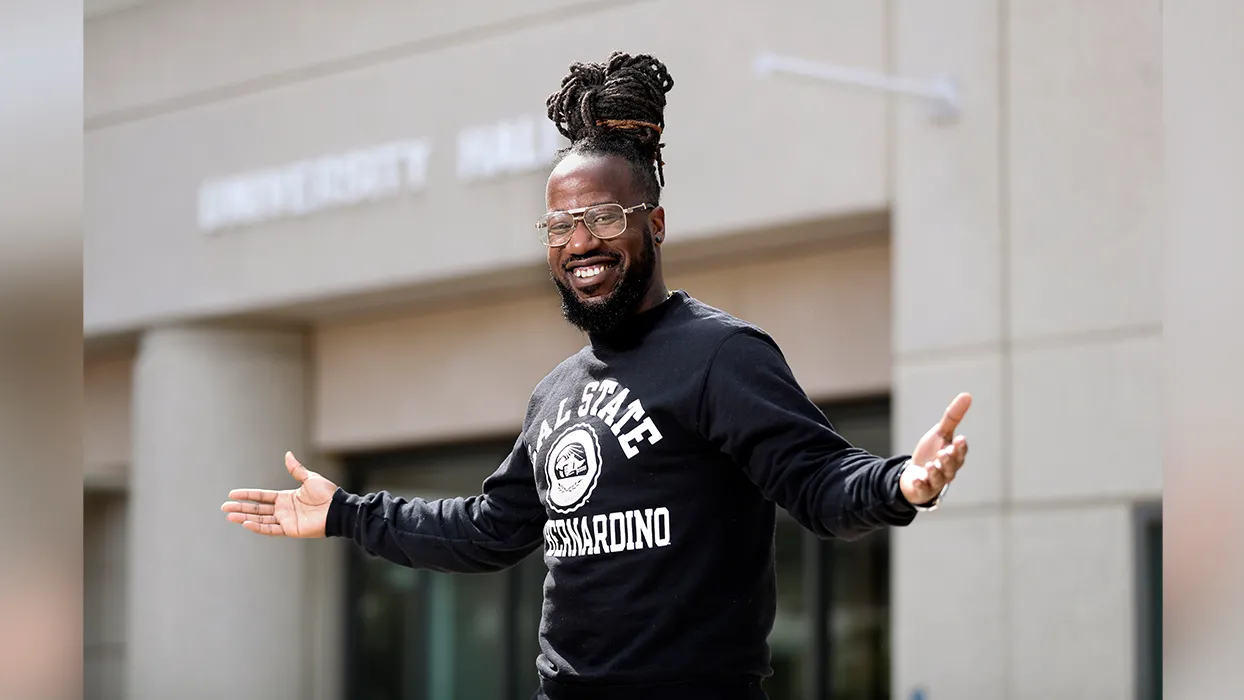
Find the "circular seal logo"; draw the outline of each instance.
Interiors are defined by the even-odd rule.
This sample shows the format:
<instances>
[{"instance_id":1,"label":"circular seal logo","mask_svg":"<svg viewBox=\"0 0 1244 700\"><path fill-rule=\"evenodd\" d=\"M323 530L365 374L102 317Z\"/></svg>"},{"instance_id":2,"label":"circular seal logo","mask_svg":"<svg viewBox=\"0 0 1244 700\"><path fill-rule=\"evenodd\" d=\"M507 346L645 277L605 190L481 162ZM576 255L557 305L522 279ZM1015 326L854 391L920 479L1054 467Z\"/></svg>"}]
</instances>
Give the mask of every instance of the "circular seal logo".
<instances>
[{"instance_id":1,"label":"circular seal logo","mask_svg":"<svg viewBox=\"0 0 1244 700\"><path fill-rule=\"evenodd\" d=\"M564 514L572 512L586 503L594 490L600 473L601 461L599 445L594 430L585 422L570 427L549 450L545 471L549 481L549 503L554 510Z\"/></svg>"}]
</instances>

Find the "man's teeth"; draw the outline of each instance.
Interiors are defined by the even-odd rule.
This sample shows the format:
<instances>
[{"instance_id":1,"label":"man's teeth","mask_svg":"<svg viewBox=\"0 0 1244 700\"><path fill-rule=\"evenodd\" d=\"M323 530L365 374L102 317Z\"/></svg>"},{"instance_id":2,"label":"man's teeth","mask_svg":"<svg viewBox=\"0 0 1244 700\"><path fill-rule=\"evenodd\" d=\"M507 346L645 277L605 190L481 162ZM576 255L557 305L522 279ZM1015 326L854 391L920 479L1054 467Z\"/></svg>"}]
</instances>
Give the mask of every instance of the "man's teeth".
<instances>
[{"instance_id":1,"label":"man's teeth","mask_svg":"<svg viewBox=\"0 0 1244 700\"><path fill-rule=\"evenodd\" d=\"M578 278L592 278L603 272L606 267L605 265L595 265L576 268L571 273Z\"/></svg>"}]
</instances>

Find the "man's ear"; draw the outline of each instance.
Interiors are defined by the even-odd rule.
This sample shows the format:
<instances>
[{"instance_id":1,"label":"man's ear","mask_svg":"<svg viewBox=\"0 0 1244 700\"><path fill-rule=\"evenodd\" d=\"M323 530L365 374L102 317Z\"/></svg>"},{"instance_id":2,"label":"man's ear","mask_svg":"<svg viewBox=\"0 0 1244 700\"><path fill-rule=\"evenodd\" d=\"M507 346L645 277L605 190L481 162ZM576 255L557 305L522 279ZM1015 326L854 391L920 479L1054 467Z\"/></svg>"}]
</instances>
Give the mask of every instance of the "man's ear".
<instances>
[{"instance_id":1,"label":"man's ear","mask_svg":"<svg viewBox=\"0 0 1244 700\"><path fill-rule=\"evenodd\" d=\"M658 205L649 215L649 224L656 244L660 245L663 241L665 237L665 225L664 208Z\"/></svg>"}]
</instances>

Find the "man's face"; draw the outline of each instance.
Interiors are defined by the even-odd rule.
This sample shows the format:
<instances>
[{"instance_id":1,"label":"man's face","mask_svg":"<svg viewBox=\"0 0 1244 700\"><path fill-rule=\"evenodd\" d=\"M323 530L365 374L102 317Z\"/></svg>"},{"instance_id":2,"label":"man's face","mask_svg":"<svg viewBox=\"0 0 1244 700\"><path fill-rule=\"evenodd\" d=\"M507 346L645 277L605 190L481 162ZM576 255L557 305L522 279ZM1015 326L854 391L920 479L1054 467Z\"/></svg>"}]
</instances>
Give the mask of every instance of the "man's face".
<instances>
[{"instance_id":1,"label":"man's face","mask_svg":"<svg viewBox=\"0 0 1244 700\"><path fill-rule=\"evenodd\" d=\"M657 268L657 244L654 238L664 232L663 209L636 209L626 216L627 229L616 237L603 241L592 234L583 221L578 222L566 245L549 248L548 257L551 276L561 295L564 314L570 323L589 333L607 331L620 320L644 309ZM627 208L646 202L633 191L630 167L623 158L608 156L583 156L571 154L560 163L549 178L546 193L547 211L565 211L606 203L620 204Z\"/></svg>"}]
</instances>

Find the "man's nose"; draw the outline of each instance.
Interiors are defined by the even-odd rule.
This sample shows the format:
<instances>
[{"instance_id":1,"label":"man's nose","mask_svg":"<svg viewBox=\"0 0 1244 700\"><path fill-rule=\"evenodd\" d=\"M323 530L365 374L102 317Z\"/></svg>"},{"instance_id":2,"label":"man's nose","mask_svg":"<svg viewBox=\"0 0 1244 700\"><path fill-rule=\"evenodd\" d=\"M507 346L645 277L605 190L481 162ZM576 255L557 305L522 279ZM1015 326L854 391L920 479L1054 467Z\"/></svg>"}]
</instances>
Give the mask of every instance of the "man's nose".
<instances>
[{"instance_id":1,"label":"man's nose","mask_svg":"<svg viewBox=\"0 0 1244 700\"><path fill-rule=\"evenodd\" d=\"M570 239L566 245L568 252L577 255L583 255L593 251L599 248L601 242L588 229L585 223L581 220L576 223L576 227L572 232Z\"/></svg>"}]
</instances>

